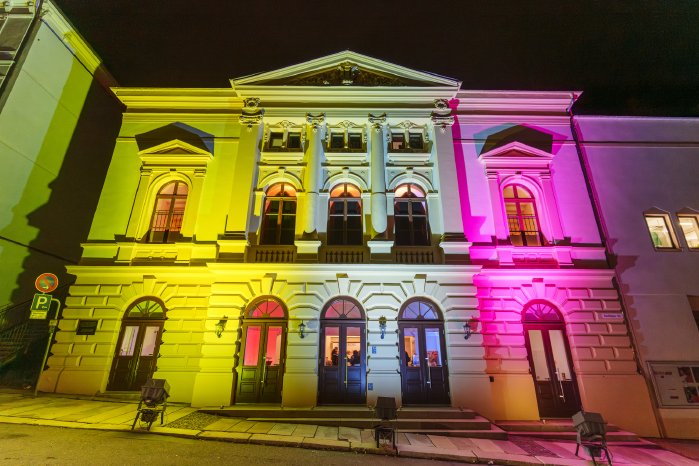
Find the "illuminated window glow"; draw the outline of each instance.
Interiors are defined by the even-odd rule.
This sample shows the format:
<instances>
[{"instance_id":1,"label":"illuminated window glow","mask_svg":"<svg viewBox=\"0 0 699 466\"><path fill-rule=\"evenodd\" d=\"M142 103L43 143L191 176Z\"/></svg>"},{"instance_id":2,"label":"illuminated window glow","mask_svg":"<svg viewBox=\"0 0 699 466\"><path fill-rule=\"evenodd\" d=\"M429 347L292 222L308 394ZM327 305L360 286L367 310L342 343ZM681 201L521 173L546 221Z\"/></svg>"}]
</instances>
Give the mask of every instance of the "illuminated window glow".
<instances>
[{"instance_id":1,"label":"illuminated window glow","mask_svg":"<svg viewBox=\"0 0 699 466\"><path fill-rule=\"evenodd\" d=\"M188 193L188 188L187 184L181 181L175 181L164 185L157 194L148 237L148 242L161 243L171 242L178 239L182 224Z\"/></svg>"},{"instance_id":2,"label":"illuminated window glow","mask_svg":"<svg viewBox=\"0 0 699 466\"><path fill-rule=\"evenodd\" d=\"M699 225L697 220L697 216L683 215L678 215L678 220L688 246L691 249L699 249Z\"/></svg>"},{"instance_id":3,"label":"illuminated window glow","mask_svg":"<svg viewBox=\"0 0 699 466\"><path fill-rule=\"evenodd\" d=\"M281 245L289 245L294 243L296 212L296 191L292 186L287 183L280 183L272 186L267 190L265 200L265 205L260 237L260 244L270 245L274 244Z\"/></svg>"},{"instance_id":4,"label":"illuminated window glow","mask_svg":"<svg viewBox=\"0 0 699 466\"><path fill-rule=\"evenodd\" d=\"M677 246L672 236L669 221L669 217L665 215L645 215L645 219L651 238L653 244L656 249L675 249Z\"/></svg>"}]
</instances>

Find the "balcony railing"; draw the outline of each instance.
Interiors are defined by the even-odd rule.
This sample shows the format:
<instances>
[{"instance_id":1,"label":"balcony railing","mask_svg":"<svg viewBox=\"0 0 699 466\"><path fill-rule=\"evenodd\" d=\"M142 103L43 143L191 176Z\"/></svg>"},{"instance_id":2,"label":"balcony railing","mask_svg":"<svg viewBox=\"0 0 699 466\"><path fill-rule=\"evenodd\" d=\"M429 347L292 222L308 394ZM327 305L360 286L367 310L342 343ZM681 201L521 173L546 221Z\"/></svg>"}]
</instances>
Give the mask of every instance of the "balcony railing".
<instances>
[{"instance_id":1,"label":"balcony railing","mask_svg":"<svg viewBox=\"0 0 699 466\"><path fill-rule=\"evenodd\" d=\"M543 245L543 239L538 227L538 221L536 216L530 215L508 215L508 226L510 233L510 239L513 245L518 246L539 246Z\"/></svg>"},{"instance_id":2,"label":"balcony railing","mask_svg":"<svg viewBox=\"0 0 699 466\"><path fill-rule=\"evenodd\" d=\"M247 262L258 262L281 263L291 263L295 262L296 256L296 246L292 245L253 245L248 248Z\"/></svg>"},{"instance_id":3,"label":"balcony railing","mask_svg":"<svg viewBox=\"0 0 699 466\"><path fill-rule=\"evenodd\" d=\"M148 237L148 242L157 243L165 243L174 241L179 238L184 212L180 211L171 212L166 210L167 211L155 211L153 217Z\"/></svg>"},{"instance_id":4,"label":"balcony railing","mask_svg":"<svg viewBox=\"0 0 699 466\"><path fill-rule=\"evenodd\" d=\"M393 258L394 262L405 264L440 264L442 261L438 248L430 246L394 246L392 250Z\"/></svg>"},{"instance_id":5,"label":"balcony railing","mask_svg":"<svg viewBox=\"0 0 699 466\"><path fill-rule=\"evenodd\" d=\"M368 262L369 252L365 246L325 246L321 248L320 257L321 262L328 263L364 263Z\"/></svg>"}]
</instances>

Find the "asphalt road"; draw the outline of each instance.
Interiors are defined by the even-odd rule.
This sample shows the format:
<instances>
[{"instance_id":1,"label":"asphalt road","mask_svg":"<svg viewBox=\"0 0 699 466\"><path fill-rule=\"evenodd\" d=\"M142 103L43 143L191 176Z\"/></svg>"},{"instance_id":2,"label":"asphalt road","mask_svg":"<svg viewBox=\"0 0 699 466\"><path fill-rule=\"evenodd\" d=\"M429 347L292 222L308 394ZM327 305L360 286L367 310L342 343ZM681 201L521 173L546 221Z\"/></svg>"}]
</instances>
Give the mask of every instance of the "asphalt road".
<instances>
[{"instance_id":1,"label":"asphalt road","mask_svg":"<svg viewBox=\"0 0 699 466\"><path fill-rule=\"evenodd\" d=\"M431 464L436 466L462 464L455 463L353 453L233 443L206 440L188 439L134 432L118 432L7 424L0 424L0 465L101 465L220 465L275 465L324 466L369 464L373 466L396 465L416 465Z\"/></svg>"}]
</instances>

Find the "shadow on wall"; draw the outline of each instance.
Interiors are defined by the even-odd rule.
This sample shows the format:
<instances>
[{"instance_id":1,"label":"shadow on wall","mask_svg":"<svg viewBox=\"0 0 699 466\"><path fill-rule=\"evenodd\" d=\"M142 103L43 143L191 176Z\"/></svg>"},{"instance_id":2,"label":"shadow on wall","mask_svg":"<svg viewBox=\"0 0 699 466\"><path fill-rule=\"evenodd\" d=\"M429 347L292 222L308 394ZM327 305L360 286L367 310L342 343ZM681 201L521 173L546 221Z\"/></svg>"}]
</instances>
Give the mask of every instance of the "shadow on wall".
<instances>
[{"instance_id":1,"label":"shadow on wall","mask_svg":"<svg viewBox=\"0 0 699 466\"><path fill-rule=\"evenodd\" d=\"M182 141L212 154L214 153L214 139L213 135L200 130L180 122L176 122L135 136L139 151L141 151L175 139Z\"/></svg>"},{"instance_id":2,"label":"shadow on wall","mask_svg":"<svg viewBox=\"0 0 699 466\"><path fill-rule=\"evenodd\" d=\"M549 132L522 125L512 125L494 133L487 135L481 133L485 140L479 154L485 153L513 142L519 142L548 153L553 153L554 134ZM492 131L492 127L487 131Z\"/></svg>"},{"instance_id":3,"label":"shadow on wall","mask_svg":"<svg viewBox=\"0 0 699 466\"><path fill-rule=\"evenodd\" d=\"M94 79L87 94L57 175L48 186L50 193L46 202L23 218L13 218L13 224L26 222L38 232L35 237L22 252L24 256L22 271L17 277L15 290L11 293L11 302L18 309L13 311L20 316L28 314L28 306L21 304L31 298L35 292L34 281L38 274L44 272L56 273L62 285L72 284L73 278L66 273L65 265L78 262L81 255L80 243L86 240L111 158L121 123L121 111L118 103ZM61 133L67 129L59 122L51 121L33 171L43 171L39 174L31 173L19 206L26 201L29 205L37 196L30 180L47 176L42 166L57 165L60 161L60 154L56 154L52 139L64 137ZM62 286L54 295L63 302L69 286ZM21 207L16 207L14 212L22 212Z\"/></svg>"}]
</instances>

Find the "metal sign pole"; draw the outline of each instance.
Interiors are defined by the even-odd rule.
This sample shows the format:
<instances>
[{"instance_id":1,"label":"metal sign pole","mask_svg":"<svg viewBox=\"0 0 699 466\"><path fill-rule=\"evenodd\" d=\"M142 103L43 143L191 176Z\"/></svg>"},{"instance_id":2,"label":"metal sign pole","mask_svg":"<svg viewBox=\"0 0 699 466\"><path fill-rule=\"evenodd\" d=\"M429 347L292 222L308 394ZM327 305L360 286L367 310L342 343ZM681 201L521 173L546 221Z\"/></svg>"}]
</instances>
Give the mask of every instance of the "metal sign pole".
<instances>
[{"instance_id":1,"label":"metal sign pole","mask_svg":"<svg viewBox=\"0 0 699 466\"><path fill-rule=\"evenodd\" d=\"M49 334L47 343L44 355L38 373L34 386L34 392L33 396L36 397L38 392L38 386L40 379L45 367L49 354L50 350L57 327L60 314L61 304L59 300L51 298L51 302L55 301L57 305L56 314L56 319L52 319L49 324Z\"/></svg>"}]
</instances>

